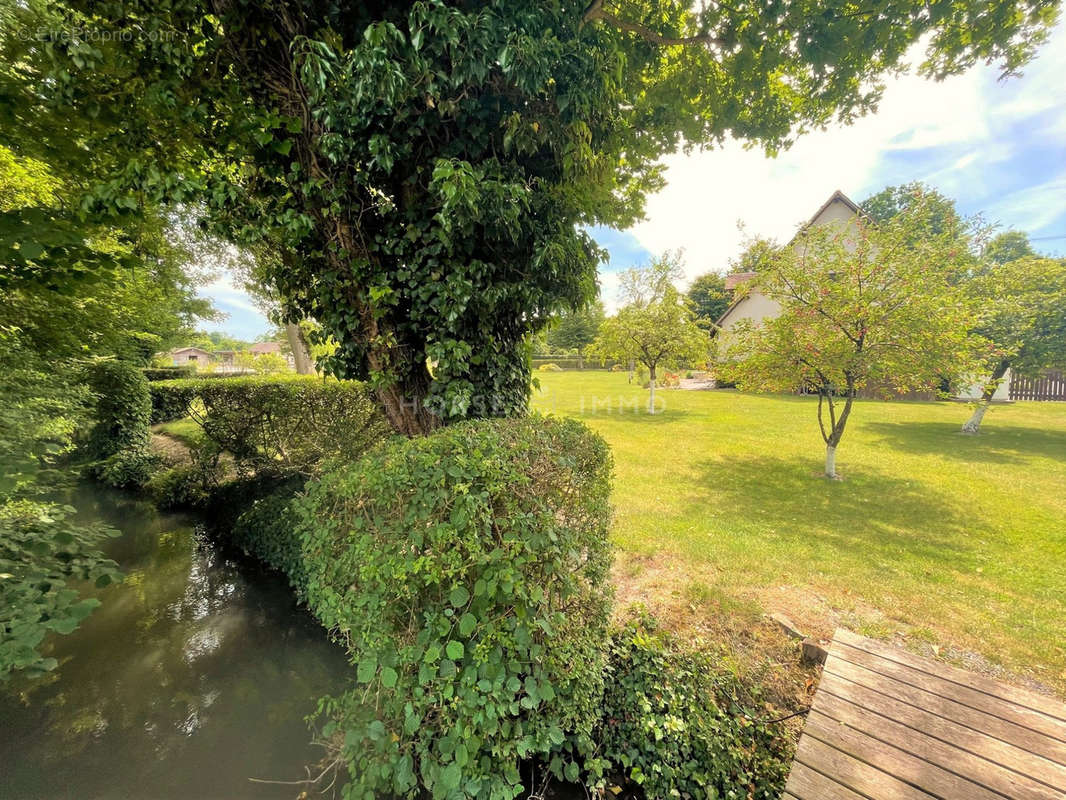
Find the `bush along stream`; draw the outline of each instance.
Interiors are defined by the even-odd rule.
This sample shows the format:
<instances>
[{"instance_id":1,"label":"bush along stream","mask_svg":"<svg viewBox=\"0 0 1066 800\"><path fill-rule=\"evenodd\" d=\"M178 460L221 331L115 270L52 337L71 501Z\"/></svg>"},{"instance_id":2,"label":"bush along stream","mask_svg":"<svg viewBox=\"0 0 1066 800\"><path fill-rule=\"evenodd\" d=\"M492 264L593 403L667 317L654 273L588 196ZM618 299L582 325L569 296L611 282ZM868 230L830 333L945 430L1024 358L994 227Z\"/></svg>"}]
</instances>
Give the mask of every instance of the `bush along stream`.
<instances>
[{"instance_id":1,"label":"bush along stream","mask_svg":"<svg viewBox=\"0 0 1066 800\"><path fill-rule=\"evenodd\" d=\"M97 439L114 430L113 446L98 446L97 476L121 485L139 485L162 506L199 508L222 538L284 574L296 595L346 649L352 669L347 690L320 698L315 721L328 751L320 783L337 780L346 797L510 798L572 783L602 794L691 798L777 798L788 767L787 737L758 718L767 716L756 687L742 685L699 649L682 643L637 611L613 623L609 543L611 456L603 440L577 421L537 416L462 422L417 439L392 436L362 383L293 376L146 381L141 374L109 379L117 394L99 403ZM187 454L177 458L143 453L149 417L186 444ZM129 434L125 421L134 417L145 438Z\"/></svg>"}]
</instances>

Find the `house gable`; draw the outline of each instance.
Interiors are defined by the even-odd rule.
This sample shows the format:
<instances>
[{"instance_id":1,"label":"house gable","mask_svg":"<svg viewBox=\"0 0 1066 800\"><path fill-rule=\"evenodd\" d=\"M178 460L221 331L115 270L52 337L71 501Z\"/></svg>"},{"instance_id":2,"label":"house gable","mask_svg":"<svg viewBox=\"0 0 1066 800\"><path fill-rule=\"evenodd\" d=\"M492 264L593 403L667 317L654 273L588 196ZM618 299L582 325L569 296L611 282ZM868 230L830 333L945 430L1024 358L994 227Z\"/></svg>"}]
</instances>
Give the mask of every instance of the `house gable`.
<instances>
[{"instance_id":1,"label":"house gable","mask_svg":"<svg viewBox=\"0 0 1066 800\"><path fill-rule=\"evenodd\" d=\"M762 319L776 317L780 312L780 304L756 290L752 290L738 297L717 320L716 327L724 331L730 328L742 319L750 319L757 322ZM795 246L802 231L814 225L846 225L862 213L860 207L837 189L818 210L814 213L789 242L789 246ZM755 274L741 273L726 276L727 285L731 284L738 286L751 279Z\"/></svg>"}]
</instances>

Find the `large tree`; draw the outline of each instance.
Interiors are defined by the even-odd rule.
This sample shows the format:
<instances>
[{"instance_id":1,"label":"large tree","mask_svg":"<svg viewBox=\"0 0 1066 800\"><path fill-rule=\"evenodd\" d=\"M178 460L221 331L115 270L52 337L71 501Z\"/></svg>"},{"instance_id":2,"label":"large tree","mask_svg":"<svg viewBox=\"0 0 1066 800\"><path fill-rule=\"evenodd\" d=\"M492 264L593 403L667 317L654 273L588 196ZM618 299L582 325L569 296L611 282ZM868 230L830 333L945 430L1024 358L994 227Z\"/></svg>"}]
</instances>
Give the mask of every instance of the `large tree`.
<instances>
[{"instance_id":1,"label":"large tree","mask_svg":"<svg viewBox=\"0 0 1066 800\"><path fill-rule=\"evenodd\" d=\"M963 221L956 218L936 235L926 225L930 206L917 200L883 223L857 218L845 226L820 225L801 231L791 247L781 249L770 267L753 279L760 292L781 304L781 315L755 323L746 319L720 337L719 372L743 389L759 391L793 391L803 389L818 394L818 422L825 445L825 476L836 478L836 454L858 394L865 389L887 393L936 389L945 377L972 374L978 350L970 335L975 319L958 278L973 263L970 253L958 243L968 237Z\"/></svg>"},{"instance_id":2,"label":"large tree","mask_svg":"<svg viewBox=\"0 0 1066 800\"><path fill-rule=\"evenodd\" d=\"M564 307L576 308L593 298L599 252L585 231L589 224L628 225L642 214L644 194L662 185L662 154L735 136L775 152L804 131L834 121L848 122L877 106L884 75L896 72L912 43L926 43L922 72L938 79L983 60L997 61L1011 74L1030 58L1058 13L1048 0L916 0L847 10L828 0L694 5L684 0L530 0L377 2L216 0L32 0L6 6L0 84L0 138L18 149L65 159L87 188L81 208L95 216L132 214L144 203L205 201L211 224L241 243L266 242L283 254L273 280L293 317L315 318L339 346L324 365L338 375L371 379L395 429L413 435L450 419L522 410L528 400L527 338ZM48 242L29 242L30 255L48 254ZM107 31L107 37L77 37L76 31ZM48 30L45 42L19 32Z\"/></svg>"}]
</instances>

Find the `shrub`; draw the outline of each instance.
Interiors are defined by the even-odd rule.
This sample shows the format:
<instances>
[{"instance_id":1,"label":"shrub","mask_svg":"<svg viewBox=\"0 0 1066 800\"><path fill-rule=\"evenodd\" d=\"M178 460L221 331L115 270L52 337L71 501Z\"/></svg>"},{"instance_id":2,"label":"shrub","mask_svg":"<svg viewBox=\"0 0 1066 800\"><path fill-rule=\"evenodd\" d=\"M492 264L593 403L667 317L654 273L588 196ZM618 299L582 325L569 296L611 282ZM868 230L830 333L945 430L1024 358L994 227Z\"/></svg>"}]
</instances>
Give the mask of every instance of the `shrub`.
<instances>
[{"instance_id":1,"label":"shrub","mask_svg":"<svg viewBox=\"0 0 1066 800\"><path fill-rule=\"evenodd\" d=\"M93 581L101 587L121 578L115 563L100 552L98 546L105 537L118 535L118 531L99 525L76 525L72 507L21 499L0 501L0 660L0 681L6 680L12 671L23 670L32 677L57 667L57 659L41 655L40 646L47 632L69 634L100 602L93 598L83 598L76 581Z\"/></svg>"},{"instance_id":2,"label":"shrub","mask_svg":"<svg viewBox=\"0 0 1066 800\"><path fill-rule=\"evenodd\" d=\"M335 737L353 780L349 797L393 793L414 798L423 788L435 797L513 798L520 786L519 761L529 758L544 760L554 774L573 780L588 752L602 692L610 593L607 581L610 457L606 444L577 421L535 417L462 423L420 439L394 439L368 453L361 461L328 474L297 501L310 608L348 644L359 688L320 702L319 712L331 719L324 732Z\"/></svg>"},{"instance_id":3,"label":"shrub","mask_svg":"<svg viewBox=\"0 0 1066 800\"><path fill-rule=\"evenodd\" d=\"M197 374L195 365L182 365L180 366L150 367L142 368L142 373L149 382L193 377Z\"/></svg>"},{"instance_id":4,"label":"shrub","mask_svg":"<svg viewBox=\"0 0 1066 800\"><path fill-rule=\"evenodd\" d=\"M126 362L115 360L103 360L92 363L87 372L87 382L96 399L94 421L86 443L86 452L91 461L90 474L107 484L123 488L143 485L158 465L158 458L151 453L149 445L149 427L152 407L148 383L140 369Z\"/></svg>"},{"instance_id":5,"label":"shrub","mask_svg":"<svg viewBox=\"0 0 1066 800\"><path fill-rule=\"evenodd\" d=\"M221 484L223 477L223 470L219 463L217 448L210 444L191 449L191 462L160 471L153 475L144 488L158 506L169 509L184 508L204 508L209 505L213 494Z\"/></svg>"},{"instance_id":6,"label":"shrub","mask_svg":"<svg viewBox=\"0 0 1066 800\"><path fill-rule=\"evenodd\" d=\"M92 465L90 472L94 477L107 485L118 488L137 488L146 486L154 474L162 465L162 461L147 445L130 447Z\"/></svg>"},{"instance_id":7,"label":"shrub","mask_svg":"<svg viewBox=\"0 0 1066 800\"><path fill-rule=\"evenodd\" d=\"M547 372L562 371L561 367L554 363L546 363L538 366L538 371Z\"/></svg>"},{"instance_id":8,"label":"shrub","mask_svg":"<svg viewBox=\"0 0 1066 800\"><path fill-rule=\"evenodd\" d=\"M149 437L149 423L151 415L151 399L147 380L139 369L128 363L115 360L100 360L92 364L87 371L87 383L96 397L94 424L89 434L86 447L90 458L102 460L114 455L123 450L147 448Z\"/></svg>"},{"instance_id":9,"label":"shrub","mask_svg":"<svg viewBox=\"0 0 1066 800\"><path fill-rule=\"evenodd\" d=\"M290 469L310 474L325 460L354 461L371 446L386 436L389 429L368 388L363 383L294 375L232 377L225 380L205 380L200 378L152 384L157 416L191 414L203 428L207 437L233 456L239 468L249 471L265 467Z\"/></svg>"},{"instance_id":10,"label":"shrub","mask_svg":"<svg viewBox=\"0 0 1066 800\"><path fill-rule=\"evenodd\" d=\"M759 705L757 694L741 685L734 676L722 673L708 654L681 644L674 636L656 629L655 621L640 615L612 633L609 668L601 722L595 734L604 759L625 778L641 786L647 798L688 797L742 797L754 800L772 800L780 796L788 770L787 737L772 726L759 721L753 709Z\"/></svg>"},{"instance_id":11,"label":"shrub","mask_svg":"<svg viewBox=\"0 0 1066 800\"><path fill-rule=\"evenodd\" d=\"M614 372L622 372L627 371L627 368L624 364L616 363L610 367L609 371Z\"/></svg>"},{"instance_id":12,"label":"shrub","mask_svg":"<svg viewBox=\"0 0 1066 800\"><path fill-rule=\"evenodd\" d=\"M300 539L297 533L298 521L293 505L297 486L290 485L279 489L273 493L255 500L237 519L228 534L230 543L271 567L284 573L299 595L303 596L306 585L306 571L303 565Z\"/></svg>"}]
</instances>

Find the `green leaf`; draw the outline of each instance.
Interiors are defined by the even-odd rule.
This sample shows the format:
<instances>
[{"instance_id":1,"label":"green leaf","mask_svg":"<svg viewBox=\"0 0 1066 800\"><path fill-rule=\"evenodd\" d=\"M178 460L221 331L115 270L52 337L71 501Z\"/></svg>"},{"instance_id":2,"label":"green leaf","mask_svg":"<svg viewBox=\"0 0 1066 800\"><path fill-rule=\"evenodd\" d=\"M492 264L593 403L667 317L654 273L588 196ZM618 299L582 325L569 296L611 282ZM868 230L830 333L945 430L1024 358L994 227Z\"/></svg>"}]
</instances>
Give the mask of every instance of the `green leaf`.
<instances>
[{"instance_id":1,"label":"green leaf","mask_svg":"<svg viewBox=\"0 0 1066 800\"><path fill-rule=\"evenodd\" d=\"M441 783L445 791L453 791L459 787L462 776L462 769L458 763L453 762L446 767L441 773Z\"/></svg>"},{"instance_id":2,"label":"green leaf","mask_svg":"<svg viewBox=\"0 0 1066 800\"><path fill-rule=\"evenodd\" d=\"M477 626L477 620L472 614L468 612L461 617L459 627L460 634L464 636L469 636Z\"/></svg>"},{"instance_id":3,"label":"green leaf","mask_svg":"<svg viewBox=\"0 0 1066 800\"><path fill-rule=\"evenodd\" d=\"M449 596L450 601L452 606L456 608L464 606L469 602L470 596L469 592L465 587L460 585L453 588Z\"/></svg>"},{"instance_id":4,"label":"green leaf","mask_svg":"<svg viewBox=\"0 0 1066 800\"><path fill-rule=\"evenodd\" d=\"M375 655L369 655L360 660L357 666L357 681L360 683L368 683L372 681L377 671L377 659Z\"/></svg>"},{"instance_id":5,"label":"green leaf","mask_svg":"<svg viewBox=\"0 0 1066 800\"><path fill-rule=\"evenodd\" d=\"M395 687L398 677L396 670L391 667L386 666L381 669L381 682L384 687L389 688Z\"/></svg>"},{"instance_id":6,"label":"green leaf","mask_svg":"<svg viewBox=\"0 0 1066 800\"><path fill-rule=\"evenodd\" d=\"M460 642L453 640L448 642L446 649L446 653L449 659L454 661L458 661L462 659L465 651L463 644Z\"/></svg>"}]
</instances>

